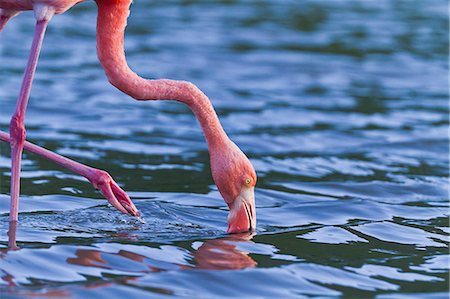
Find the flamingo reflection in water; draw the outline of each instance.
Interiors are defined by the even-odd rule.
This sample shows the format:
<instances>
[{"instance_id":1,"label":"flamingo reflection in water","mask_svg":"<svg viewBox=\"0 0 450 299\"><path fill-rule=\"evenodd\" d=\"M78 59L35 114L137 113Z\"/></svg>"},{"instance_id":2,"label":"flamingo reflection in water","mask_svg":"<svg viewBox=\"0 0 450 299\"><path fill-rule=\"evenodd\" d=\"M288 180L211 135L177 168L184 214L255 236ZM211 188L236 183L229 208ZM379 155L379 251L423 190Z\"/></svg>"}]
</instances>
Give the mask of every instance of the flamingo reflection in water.
<instances>
[{"instance_id":1,"label":"flamingo reflection in water","mask_svg":"<svg viewBox=\"0 0 450 299\"><path fill-rule=\"evenodd\" d=\"M81 289L85 289L102 288L119 284L135 284L141 276L152 272L175 271L208 270L236 270L256 267L257 263L253 258L249 256L249 253L239 249L240 245L247 245L252 244L253 233L237 234L229 235L224 238L204 240L202 244L191 252L192 262L180 263L173 263L151 258L147 256L126 250L119 250L116 252L107 252L97 249L76 249L73 257L66 258L66 262L70 265L101 269L107 272L108 270L129 272L129 275L125 275L114 279L113 281L100 279L90 282L83 286L75 286L63 289L55 288L46 288L44 292L39 292L39 296L54 297L71 297L71 293ZM31 292L25 292L17 291L18 286L15 282L14 275L1 270L2 272L1 279L8 285L8 294L19 296L35 296L38 294ZM117 263L113 264L108 262L108 260L118 260L123 259L121 264L125 265L131 262L136 266L136 270L125 269L121 269ZM8 253L20 250L17 246L15 249L3 249L0 253L0 259L7 259ZM11 240L11 238L15 238L15 231L11 231L9 235L11 244L16 244L16 240ZM162 288L154 291L171 294L171 291Z\"/></svg>"},{"instance_id":2,"label":"flamingo reflection in water","mask_svg":"<svg viewBox=\"0 0 450 299\"><path fill-rule=\"evenodd\" d=\"M152 259L143 255L124 250L120 250L116 253L106 253L96 249L77 249L75 252L76 257L67 259L67 263L76 265L96 267L105 269L118 270L106 262L105 257L109 255L120 257L140 263L145 263L149 269L140 272L157 272L165 270L172 270L177 269L181 270L196 269L222 270L241 269L255 267L257 264L247 253L237 248L239 243L250 243L253 236L252 232L223 237L225 238L205 240L192 254L194 265L176 264Z\"/></svg>"}]
</instances>

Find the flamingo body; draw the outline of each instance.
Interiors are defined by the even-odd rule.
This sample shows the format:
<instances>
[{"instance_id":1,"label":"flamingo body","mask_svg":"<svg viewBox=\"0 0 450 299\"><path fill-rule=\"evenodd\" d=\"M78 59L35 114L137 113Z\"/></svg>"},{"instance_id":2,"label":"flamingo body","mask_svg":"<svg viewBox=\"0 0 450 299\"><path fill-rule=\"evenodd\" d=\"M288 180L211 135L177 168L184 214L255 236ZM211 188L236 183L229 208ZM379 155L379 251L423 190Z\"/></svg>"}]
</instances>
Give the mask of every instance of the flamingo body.
<instances>
[{"instance_id":1,"label":"flamingo body","mask_svg":"<svg viewBox=\"0 0 450 299\"><path fill-rule=\"evenodd\" d=\"M9 10L13 11L17 11L34 10L37 5L44 6L52 9L57 14L63 13L75 5L85 0L0 0L0 8Z\"/></svg>"}]
</instances>

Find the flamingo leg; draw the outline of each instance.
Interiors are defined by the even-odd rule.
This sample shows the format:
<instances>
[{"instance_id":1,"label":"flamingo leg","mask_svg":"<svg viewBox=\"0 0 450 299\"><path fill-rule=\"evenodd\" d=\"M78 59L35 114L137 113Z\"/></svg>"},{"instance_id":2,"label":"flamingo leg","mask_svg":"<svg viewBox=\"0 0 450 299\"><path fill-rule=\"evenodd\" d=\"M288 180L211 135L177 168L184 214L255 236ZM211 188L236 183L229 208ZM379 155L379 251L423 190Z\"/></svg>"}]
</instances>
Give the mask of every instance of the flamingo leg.
<instances>
[{"instance_id":1,"label":"flamingo leg","mask_svg":"<svg viewBox=\"0 0 450 299\"><path fill-rule=\"evenodd\" d=\"M10 125L11 147L11 158L12 162L11 173L11 193L10 216L10 221L18 221L18 204L20 189L20 173L22 152L26 136L26 132L24 124L24 120L26 109L38 59L46 29L49 21L48 19L37 20L34 36L28 61L15 111L11 119Z\"/></svg>"},{"instance_id":2,"label":"flamingo leg","mask_svg":"<svg viewBox=\"0 0 450 299\"><path fill-rule=\"evenodd\" d=\"M8 247L14 250L18 249L17 245L16 244L16 237L17 221L10 221L9 223L8 238ZM18 12L1 9L0 10L0 32L3 30L9 20L18 13Z\"/></svg>"},{"instance_id":3,"label":"flamingo leg","mask_svg":"<svg viewBox=\"0 0 450 299\"><path fill-rule=\"evenodd\" d=\"M17 223L17 221L10 221L9 224L9 229L7 234L8 236L8 245L9 249L14 250L20 249L18 248L16 241Z\"/></svg>"},{"instance_id":4,"label":"flamingo leg","mask_svg":"<svg viewBox=\"0 0 450 299\"><path fill-rule=\"evenodd\" d=\"M27 141L24 141L24 150L33 153L57 164L67 169L88 179L105 197L115 208L124 213L134 216L140 216L139 212L125 191L123 191L110 175L106 171L94 168L80 163L63 156L57 154ZM10 135L5 132L0 131L0 141L10 143L11 141Z\"/></svg>"}]
</instances>

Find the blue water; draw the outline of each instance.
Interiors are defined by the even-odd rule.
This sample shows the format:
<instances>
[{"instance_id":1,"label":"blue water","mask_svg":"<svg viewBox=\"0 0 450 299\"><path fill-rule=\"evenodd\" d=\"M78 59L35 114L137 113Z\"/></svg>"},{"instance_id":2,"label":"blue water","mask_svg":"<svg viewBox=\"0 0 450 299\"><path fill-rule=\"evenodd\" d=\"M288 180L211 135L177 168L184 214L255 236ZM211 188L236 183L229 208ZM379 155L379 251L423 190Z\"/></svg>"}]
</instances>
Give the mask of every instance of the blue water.
<instances>
[{"instance_id":1,"label":"blue water","mask_svg":"<svg viewBox=\"0 0 450 299\"><path fill-rule=\"evenodd\" d=\"M86 180L30 153L24 156L17 244L20 250L7 250L10 172L9 145L1 144L0 169L0 289L2 299L28 296L98 298L186 296L204 298L229 297L306 297L447 298L449 279L449 206L448 7L446 1L233 1L134 1L125 40L128 62L135 71L148 78L173 78L193 81L210 97L228 134L248 154L258 173L256 200L258 225L256 235L225 235L227 210L211 178L207 149L198 124L187 107L175 102L136 102L109 85L95 55L95 3L83 3L52 20L46 35L26 117L29 141L97 168L106 169L129 194L143 215L144 223L116 212ZM7 131L20 86L34 27L33 13L25 13L12 20L0 35L0 130Z\"/></svg>"}]
</instances>

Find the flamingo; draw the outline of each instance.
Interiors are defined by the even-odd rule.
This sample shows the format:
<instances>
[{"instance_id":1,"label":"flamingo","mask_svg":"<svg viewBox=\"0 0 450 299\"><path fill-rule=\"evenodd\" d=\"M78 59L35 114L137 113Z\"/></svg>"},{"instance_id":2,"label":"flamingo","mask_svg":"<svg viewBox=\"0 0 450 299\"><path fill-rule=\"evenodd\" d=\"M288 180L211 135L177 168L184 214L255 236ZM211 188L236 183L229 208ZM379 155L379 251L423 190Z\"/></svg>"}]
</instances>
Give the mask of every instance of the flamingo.
<instances>
[{"instance_id":1,"label":"flamingo","mask_svg":"<svg viewBox=\"0 0 450 299\"><path fill-rule=\"evenodd\" d=\"M124 51L124 33L132 0L95 0L98 7L97 30L97 54L100 62L110 83L123 92L138 101L157 100L173 100L186 104L193 112L201 126L208 148L213 179L222 197L229 208L227 233L237 233L255 230L256 225L256 215L254 195L254 189L257 179L255 171L250 161L234 142L227 136L209 99L200 89L191 82L166 79L151 80L140 77L129 68ZM24 124L25 113L41 47L47 26L54 15L63 13L83 0L0 0L0 32L12 17L25 10L33 10L36 20L36 26L30 53L15 111L10 121L10 134L2 132L0 136L3 141L11 143L11 186L10 223L18 222L18 204L20 189L20 168L22 153L24 149L35 153L87 178L107 199L113 206L123 213L137 216L139 213L127 194L118 186L107 172L87 166L58 155L26 141L26 132Z\"/></svg>"}]
</instances>

